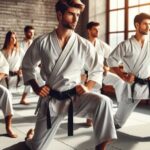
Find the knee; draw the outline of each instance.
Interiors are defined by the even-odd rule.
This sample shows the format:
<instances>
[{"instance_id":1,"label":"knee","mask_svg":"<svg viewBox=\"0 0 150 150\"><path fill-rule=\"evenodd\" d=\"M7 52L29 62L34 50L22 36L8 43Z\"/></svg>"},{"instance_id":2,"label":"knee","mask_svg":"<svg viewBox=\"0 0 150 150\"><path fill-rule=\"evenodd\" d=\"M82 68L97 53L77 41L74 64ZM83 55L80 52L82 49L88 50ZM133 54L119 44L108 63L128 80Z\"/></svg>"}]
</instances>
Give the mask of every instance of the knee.
<instances>
[{"instance_id":1,"label":"knee","mask_svg":"<svg viewBox=\"0 0 150 150\"><path fill-rule=\"evenodd\" d=\"M11 95L7 88L1 86L0 88L0 92L2 97L5 97L5 99L10 98L11 98Z\"/></svg>"},{"instance_id":2,"label":"knee","mask_svg":"<svg viewBox=\"0 0 150 150\"><path fill-rule=\"evenodd\" d=\"M112 106L113 102L110 98L104 95L100 95L99 102L99 103L107 105Z\"/></svg>"}]
</instances>

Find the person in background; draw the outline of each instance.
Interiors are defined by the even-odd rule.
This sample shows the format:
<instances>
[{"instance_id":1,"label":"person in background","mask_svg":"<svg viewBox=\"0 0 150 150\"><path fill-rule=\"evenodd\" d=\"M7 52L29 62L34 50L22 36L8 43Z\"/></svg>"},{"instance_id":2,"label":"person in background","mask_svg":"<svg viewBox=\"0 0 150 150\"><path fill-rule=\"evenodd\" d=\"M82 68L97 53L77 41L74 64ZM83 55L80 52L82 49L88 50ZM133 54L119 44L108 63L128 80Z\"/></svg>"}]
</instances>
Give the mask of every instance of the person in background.
<instances>
[{"instance_id":1,"label":"person in background","mask_svg":"<svg viewBox=\"0 0 150 150\"><path fill-rule=\"evenodd\" d=\"M23 58L27 50L32 43L34 38L35 30L33 26L29 25L28 25L24 27L24 33L25 37L24 38L20 43L20 48L22 51L22 58ZM26 105L29 104L26 98L28 94L30 91L30 86L25 86L22 96L20 102L20 104Z\"/></svg>"},{"instance_id":2,"label":"person in background","mask_svg":"<svg viewBox=\"0 0 150 150\"><path fill-rule=\"evenodd\" d=\"M118 75L111 72L111 68L107 66L107 64L105 63L109 56L109 55L112 51L111 47L107 44L98 38L99 33L100 29L100 23L99 23L95 21L92 21L87 24L87 31L88 39L94 46L96 50L100 57L100 59L102 59L104 64L103 68L104 68L103 80L103 84L106 85L112 85L115 90L117 100L118 104L122 99L123 98L122 95L123 92L125 87L125 83ZM92 121L89 117L89 119L87 119L87 126L91 126L92 125ZM98 92L100 92L99 90Z\"/></svg>"},{"instance_id":3,"label":"person in background","mask_svg":"<svg viewBox=\"0 0 150 150\"><path fill-rule=\"evenodd\" d=\"M118 72L118 74L126 83L126 87L124 90L123 95L124 93L124 97L120 102L117 111L114 118L115 124L117 129L122 127L132 112L136 107L141 100L144 99L150 99L150 60L149 62L150 56L150 40L148 34L149 34L150 26L150 15L145 13L141 13L137 15L136 15L134 19L135 33L132 37L120 43L112 52L109 57L107 61L109 66L112 67L115 72ZM120 65L120 61L123 65L123 71L119 70L118 67L119 63Z\"/></svg>"},{"instance_id":4,"label":"person in background","mask_svg":"<svg viewBox=\"0 0 150 150\"><path fill-rule=\"evenodd\" d=\"M22 62L21 58L22 54L20 50L18 45L17 36L15 32L13 31L8 31L6 34L4 44L2 50L3 55L4 55L9 65L9 76L4 80L6 81L2 80L4 81L3 84L5 86L9 89L9 88L11 89L16 88L18 87L20 82L22 78L21 62Z\"/></svg>"},{"instance_id":5,"label":"person in background","mask_svg":"<svg viewBox=\"0 0 150 150\"><path fill-rule=\"evenodd\" d=\"M7 88L6 88L0 84L0 108L1 108L3 113L5 117L5 123L6 127L7 135L12 138L16 138L17 136L13 130L12 129L12 117L14 113L13 111L12 102L12 96L10 92L9 92ZM0 53L0 81L4 79L9 73L9 65L7 61L1 52Z\"/></svg>"}]
</instances>

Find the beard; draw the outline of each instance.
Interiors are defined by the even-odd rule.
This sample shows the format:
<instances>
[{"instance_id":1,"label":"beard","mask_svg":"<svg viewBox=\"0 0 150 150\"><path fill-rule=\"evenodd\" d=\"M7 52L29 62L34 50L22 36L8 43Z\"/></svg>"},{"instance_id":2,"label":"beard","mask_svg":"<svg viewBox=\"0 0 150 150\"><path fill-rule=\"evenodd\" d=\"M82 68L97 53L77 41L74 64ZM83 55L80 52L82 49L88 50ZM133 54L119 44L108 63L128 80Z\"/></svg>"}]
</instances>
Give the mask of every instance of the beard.
<instances>
[{"instance_id":1,"label":"beard","mask_svg":"<svg viewBox=\"0 0 150 150\"><path fill-rule=\"evenodd\" d=\"M33 36L27 35L26 37L28 40L33 39Z\"/></svg>"},{"instance_id":2,"label":"beard","mask_svg":"<svg viewBox=\"0 0 150 150\"><path fill-rule=\"evenodd\" d=\"M98 36L98 34L92 34L92 37L97 38Z\"/></svg>"},{"instance_id":3,"label":"beard","mask_svg":"<svg viewBox=\"0 0 150 150\"><path fill-rule=\"evenodd\" d=\"M74 25L64 22L62 22L62 25L64 28L74 30L76 27L76 25Z\"/></svg>"},{"instance_id":4,"label":"beard","mask_svg":"<svg viewBox=\"0 0 150 150\"><path fill-rule=\"evenodd\" d=\"M148 35L148 32L150 31L146 30L139 30L139 33L143 35Z\"/></svg>"}]
</instances>

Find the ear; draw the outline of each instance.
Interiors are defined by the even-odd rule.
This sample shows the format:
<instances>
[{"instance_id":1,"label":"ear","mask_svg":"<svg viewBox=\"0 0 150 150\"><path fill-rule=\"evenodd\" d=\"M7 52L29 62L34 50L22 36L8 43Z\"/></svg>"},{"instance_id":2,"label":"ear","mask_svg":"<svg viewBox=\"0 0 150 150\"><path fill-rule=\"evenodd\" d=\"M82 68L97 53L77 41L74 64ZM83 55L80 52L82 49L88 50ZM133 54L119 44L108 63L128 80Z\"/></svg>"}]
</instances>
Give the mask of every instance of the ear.
<instances>
[{"instance_id":1,"label":"ear","mask_svg":"<svg viewBox=\"0 0 150 150\"><path fill-rule=\"evenodd\" d=\"M57 13L57 15L58 21L62 20L62 14L59 10Z\"/></svg>"},{"instance_id":2,"label":"ear","mask_svg":"<svg viewBox=\"0 0 150 150\"><path fill-rule=\"evenodd\" d=\"M136 29L139 28L139 23L135 23L135 27Z\"/></svg>"},{"instance_id":3,"label":"ear","mask_svg":"<svg viewBox=\"0 0 150 150\"><path fill-rule=\"evenodd\" d=\"M87 29L87 32L88 36L91 36L91 30L89 29Z\"/></svg>"}]
</instances>

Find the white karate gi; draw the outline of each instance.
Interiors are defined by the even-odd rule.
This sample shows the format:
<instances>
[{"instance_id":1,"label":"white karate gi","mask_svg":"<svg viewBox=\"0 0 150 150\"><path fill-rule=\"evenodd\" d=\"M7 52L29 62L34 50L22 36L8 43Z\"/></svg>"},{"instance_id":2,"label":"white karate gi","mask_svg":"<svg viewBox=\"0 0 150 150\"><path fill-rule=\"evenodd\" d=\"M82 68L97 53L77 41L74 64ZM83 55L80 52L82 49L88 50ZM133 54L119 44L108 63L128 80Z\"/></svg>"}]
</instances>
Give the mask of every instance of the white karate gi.
<instances>
[{"instance_id":1,"label":"white karate gi","mask_svg":"<svg viewBox=\"0 0 150 150\"><path fill-rule=\"evenodd\" d=\"M147 38L144 42L144 44L142 48L135 38L132 36L131 38L119 44L110 55L108 61L108 63L110 67L114 67L118 66L118 65L121 61L123 64L124 71L128 73L132 73L136 76L143 79L146 78L148 78L150 75L150 60L149 62L150 54L150 42ZM129 84L127 83L125 87L123 95L124 99L119 103L118 109L115 115L115 123L116 123L121 126L123 125L129 116L140 101L142 99L149 99L149 90L147 85L142 85L136 84L135 86L133 98L134 98L134 103L132 102L131 97L131 84Z\"/></svg>"},{"instance_id":2,"label":"white karate gi","mask_svg":"<svg viewBox=\"0 0 150 150\"><path fill-rule=\"evenodd\" d=\"M31 44L32 44L33 40L28 41L22 40L20 43L20 49L22 53L22 60L24 56ZM40 74L40 68L38 67L36 67L36 79L39 85L43 85L44 83L44 82L41 77ZM30 92L31 86L25 86L23 94L24 93L29 93Z\"/></svg>"},{"instance_id":3,"label":"white karate gi","mask_svg":"<svg viewBox=\"0 0 150 150\"><path fill-rule=\"evenodd\" d=\"M122 98L122 93L124 90L125 86L125 82L117 75L113 73L109 72L107 72L106 75L103 76L103 84L108 85L110 85L114 87L117 99L117 103L118 101L119 103ZM112 51L111 47L104 42L99 39L96 39L95 46L96 50L100 56L101 56L103 60L105 59L107 60L109 56L109 55Z\"/></svg>"},{"instance_id":4,"label":"white karate gi","mask_svg":"<svg viewBox=\"0 0 150 150\"><path fill-rule=\"evenodd\" d=\"M12 101L12 95L10 93L4 86L0 85L0 108L1 108L3 113L5 117L9 115L13 115L14 113L13 114ZM9 66L6 59L5 58L1 52L0 53L0 73L4 73L8 75L9 70Z\"/></svg>"},{"instance_id":5,"label":"white karate gi","mask_svg":"<svg viewBox=\"0 0 150 150\"><path fill-rule=\"evenodd\" d=\"M30 80L35 78L35 72L34 68L39 60L41 60L42 67L41 68L41 73L42 77L51 88L60 91L64 91L72 88L81 83L81 78L80 80L81 71L86 64L89 74L89 80L96 81L98 85L101 85L102 69L103 64L99 64L99 58L92 45L92 44L75 33L73 32L63 51L59 46L57 36L55 30L53 32L40 37L36 39L28 50L23 60L23 71L24 79L25 83ZM84 94L80 96L73 96L74 115L85 117L91 116L93 120L94 133L95 137L95 144L97 145L107 140L113 139L117 138L116 132L113 121L111 101L108 97L104 96L100 96L89 92ZM53 98L52 99L49 104L50 110L53 117L52 122L52 128L48 130L47 127L47 120L46 109L49 97L39 98L42 100L38 114L35 130L35 134L32 140L26 142L30 149L35 150L50 150L50 143L56 132L59 126L61 121L67 114L68 105L70 101L59 101ZM66 58L60 66L59 71L55 75L53 79L50 79L51 74L54 66L59 56L64 54L64 53L68 48L70 52L69 57L67 54Z\"/></svg>"},{"instance_id":6,"label":"white karate gi","mask_svg":"<svg viewBox=\"0 0 150 150\"><path fill-rule=\"evenodd\" d=\"M10 71L14 72L19 70L21 66L22 59L21 55L22 57L22 52L18 50L16 52L15 50L10 54L12 55L7 55L6 51L4 50L2 50L2 52L4 55L9 65L9 71ZM12 88L16 88L17 78L17 76L9 76L8 79L9 83L9 87ZM3 82L3 84L6 88L7 87L5 82Z\"/></svg>"}]
</instances>

